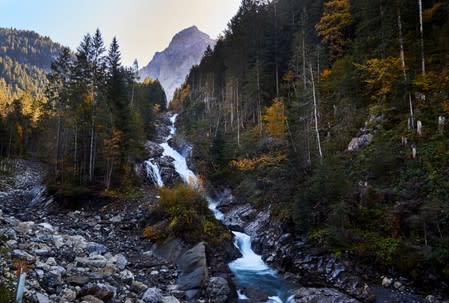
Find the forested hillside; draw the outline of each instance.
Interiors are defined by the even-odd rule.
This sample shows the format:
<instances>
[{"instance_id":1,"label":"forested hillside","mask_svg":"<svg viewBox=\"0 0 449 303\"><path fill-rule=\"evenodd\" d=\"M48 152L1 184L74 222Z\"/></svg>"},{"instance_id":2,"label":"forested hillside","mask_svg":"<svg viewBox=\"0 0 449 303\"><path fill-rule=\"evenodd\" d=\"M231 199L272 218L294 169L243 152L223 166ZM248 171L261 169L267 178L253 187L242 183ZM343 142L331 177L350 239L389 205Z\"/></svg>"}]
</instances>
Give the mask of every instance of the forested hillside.
<instances>
[{"instance_id":1,"label":"forested hillside","mask_svg":"<svg viewBox=\"0 0 449 303\"><path fill-rule=\"evenodd\" d=\"M171 108L182 113L180 120L183 136L194 145L193 157L197 171L215 184L229 186L240 199L261 207L271 206L278 218L285 222L284 230L308 235L309 241L338 255L349 255L368 263L374 262L381 270L399 272L424 285L441 284L449 280L449 143L446 119L449 114L449 2L440 0L417 1L353 0L285 0L271 1L243 0L240 8L214 49L206 51L202 63L192 69L183 87L176 92Z\"/></svg>"},{"instance_id":2,"label":"forested hillside","mask_svg":"<svg viewBox=\"0 0 449 303\"><path fill-rule=\"evenodd\" d=\"M9 92L17 96L25 92L34 93L42 93L45 87L45 73L49 71L51 63L58 55L62 51L62 46L57 43L53 42L50 38L41 36L33 31L27 31L12 29L0 28L0 77L4 80L0 86L3 91L6 86L9 90Z\"/></svg>"},{"instance_id":3,"label":"forested hillside","mask_svg":"<svg viewBox=\"0 0 449 303\"><path fill-rule=\"evenodd\" d=\"M154 130L154 118L158 112L165 109L166 99L164 91L158 81L146 79L141 83L136 82L137 68L129 68L122 66L118 42L115 38L106 50L101 34L98 29L93 35L86 34L75 53L64 47L55 58L45 57L43 53L56 51L48 39L41 43L37 39L37 45L48 45L37 49L43 52L42 56L27 54L27 50L18 51L20 55L7 48L2 48L5 53L14 53L18 62L22 62L24 67L28 64L43 64L39 75L33 75L34 79L42 84L41 93L31 90L22 92L8 89L0 90L0 102L2 109L0 116L0 157L30 157L42 160L50 167L47 178L48 192L62 198L107 190L124 191L133 186L135 179L134 162L144 156L144 143ZM0 83L10 88L23 83L18 75L14 75ZM21 40L24 46L32 44L26 37ZM14 38L10 38L12 45L18 43ZM30 46L29 52L34 52L34 46ZM12 80L17 77L18 83Z\"/></svg>"}]
</instances>

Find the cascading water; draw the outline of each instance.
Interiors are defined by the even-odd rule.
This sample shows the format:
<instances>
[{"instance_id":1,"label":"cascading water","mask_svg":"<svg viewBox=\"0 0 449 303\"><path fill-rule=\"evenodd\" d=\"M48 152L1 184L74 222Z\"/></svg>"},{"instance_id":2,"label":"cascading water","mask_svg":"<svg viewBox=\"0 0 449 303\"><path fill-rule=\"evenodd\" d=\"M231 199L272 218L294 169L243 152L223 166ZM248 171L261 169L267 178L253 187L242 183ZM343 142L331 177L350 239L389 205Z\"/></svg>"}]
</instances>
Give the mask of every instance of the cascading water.
<instances>
[{"instance_id":1,"label":"cascading water","mask_svg":"<svg viewBox=\"0 0 449 303\"><path fill-rule=\"evenodd\" d=\"M251 247L251 240L250 236L240 232L233 232L236 247L240 250L242 257L230 263L229 267L236 277L236 284L238 288L238 293L239 301L245 302L250 299L245 295L244 290L248 288L253 288L262 290L270 296L268 302L272 303L293 302L293 297L288 298L290 289L289 285L282 278L277 275L276 271L272 269L263 261L261 256L256 254ZM163 156L169 156L175 159L173 163L176 171L185 183L195 187L199 186L198 177L189 169L185 158L168 144L168 141L175 135L176 131L175 125L177 113L170 118L171 123L170 132L164 143L160 144L163 149ZM146 161L148 174L155 184L160 187L164 186L158 166L150 160ZM217 209L219 202L214 200L210 197L206 197L210 209L217 220L223 220L224 214Z\"/></svg>"},{"instance_id":2,"label":"cascading water","mask_svg":"<svg viewBox=\"0 0 449 303\"><path fill-rule=\"evenodd\" d=\"M163 187L164 185L158 164L153 162L154 160L155 159L150 159L146 161L145 160L145 165L147 173L147 176L149 176L155 185L159 187Z\"/></svg>"}]
</instances>

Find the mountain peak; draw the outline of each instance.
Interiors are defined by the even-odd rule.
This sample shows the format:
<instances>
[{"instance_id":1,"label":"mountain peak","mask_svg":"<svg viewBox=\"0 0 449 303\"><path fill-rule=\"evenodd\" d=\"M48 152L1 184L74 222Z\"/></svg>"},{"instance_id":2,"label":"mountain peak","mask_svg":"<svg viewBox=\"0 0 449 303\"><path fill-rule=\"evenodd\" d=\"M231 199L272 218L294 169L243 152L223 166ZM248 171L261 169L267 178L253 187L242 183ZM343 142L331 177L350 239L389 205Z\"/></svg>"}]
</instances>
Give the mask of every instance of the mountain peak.
<instances>
[{"instance_id":1,"label":"mountain peak","mask_svg":"<svg viewBox=\"0 0 449 303\"><path fill-rule=\"evenodd\" d=\"M177 87L181 86L192 66L200 63L203 55L208 46L214 47L216 43L209 35L201 31L195 25L184 29L179 32L174 36L169 45L163 52L156 52L149 64L140 70L140 77L143 79L148 76L154 79L158 79L166 92L168 102L170 102Z\"/></svg>"}]
</instances>

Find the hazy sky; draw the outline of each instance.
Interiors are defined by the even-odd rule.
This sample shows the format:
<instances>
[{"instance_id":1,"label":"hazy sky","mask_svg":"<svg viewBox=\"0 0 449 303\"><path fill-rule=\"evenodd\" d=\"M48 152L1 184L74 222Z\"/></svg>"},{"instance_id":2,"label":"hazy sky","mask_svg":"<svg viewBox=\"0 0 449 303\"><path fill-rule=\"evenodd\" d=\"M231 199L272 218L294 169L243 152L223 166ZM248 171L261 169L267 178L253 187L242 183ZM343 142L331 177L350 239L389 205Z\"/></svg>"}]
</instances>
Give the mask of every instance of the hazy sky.
<instances>
[{"instance_id":1,"label":"hazy sky","mask_svg":"<svg viewBox=\"0 0 449 303\"><path fill-rule=\"evenodd\" d=\"M187 27L194 25L215 39L226 27L228 22L237 11L241 0L0 0L0 27L10 27L33 30L73 49L77 47L83 36L88 32L93 33L96 28L100 28L107 47L115 34L121 48L123 64L130 65L136 57L141 67L149 62L156 51L163 50L169 43L174 34Z\"/></svg>"}]
</instances>

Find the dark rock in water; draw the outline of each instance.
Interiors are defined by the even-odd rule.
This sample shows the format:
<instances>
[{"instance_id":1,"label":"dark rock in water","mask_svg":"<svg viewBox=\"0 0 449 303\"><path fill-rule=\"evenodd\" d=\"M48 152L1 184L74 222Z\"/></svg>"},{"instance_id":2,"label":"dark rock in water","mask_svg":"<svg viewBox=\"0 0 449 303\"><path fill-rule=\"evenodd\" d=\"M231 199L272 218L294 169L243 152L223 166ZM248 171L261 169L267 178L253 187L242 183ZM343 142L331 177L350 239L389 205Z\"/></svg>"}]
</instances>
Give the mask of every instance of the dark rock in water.
<instances>
[{"instance_id":1,"label":"dark rock in water","mask_svg":"<svg viewBox=\"0 0 449 303\"><path fill-rule=\"evenodd\" d=\"M158 144L154 142L150 141L149 141L145 144L145 148L148 154L148 158L157 158L162 156L163 152L163 148Z\"/></svg>"},{"instance_id":2,"label":"dark rock in water","mask_svg":"<svg viewBox=\"0 0 449 303\"><path fill-rule=\"evenodd\" d=\"M350 297L333 289L325 288L302 288L294 291L294 302L299 303L357 303L360 302Z\"/></svg>"},{"instance_id":3,"label":"dark rock in water","mask_svg":"<svg viewBox=\"0 0 449 303\"><path fill-rule=\"evenodd\" d=\"M241 289L240 292L242 294L249 298L249 302L267 302L268 300L269 295L262 289L254 288L244 288L246 289Z\"/></svg>"},{"instance_id":4,"label":"dark rock in water","mask_svg":"<svg viewBox=\"0 0 449 303\"><path fill-rule=\"evenodd\" d=\"M210 277L207 289L207 293L210 298L213 298L214 302L218 303L222 303L227 302L229 294L230 294L230 288L228 284L227 280L221 277Z\"/></svg>"},{"instance_id":5,"label":"dark rock in water","mask_svg":"<svg viewBox=\"0 0 449 303\"><path fill-rule=\"evenodd\" d=\"M181 274L177 281L178 286L179 285L180 289L188 291L189 290L202 288L205 284L208 278L208 273L205 249L205 245L202 241L191 249L185 252L176 262L178 266L181 271Z\"/></svg>"},{"instance_id":6,"label":"dark rock in water","mask_svg":"<svg viewBox=\"0 0 449 303\"><path fill-rule=\"evenodd\" d=\"M161 167L165 167L174 168L174 164L172 163L176 160L175 159L169 156L165 156L158 159L158 162Z\"/></svg>"}]
</instances>

